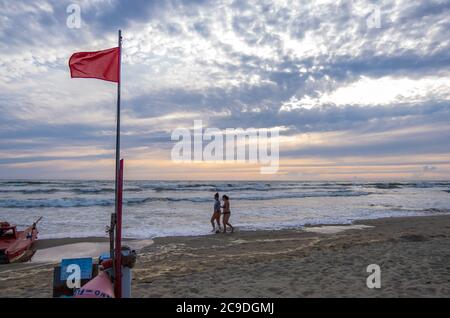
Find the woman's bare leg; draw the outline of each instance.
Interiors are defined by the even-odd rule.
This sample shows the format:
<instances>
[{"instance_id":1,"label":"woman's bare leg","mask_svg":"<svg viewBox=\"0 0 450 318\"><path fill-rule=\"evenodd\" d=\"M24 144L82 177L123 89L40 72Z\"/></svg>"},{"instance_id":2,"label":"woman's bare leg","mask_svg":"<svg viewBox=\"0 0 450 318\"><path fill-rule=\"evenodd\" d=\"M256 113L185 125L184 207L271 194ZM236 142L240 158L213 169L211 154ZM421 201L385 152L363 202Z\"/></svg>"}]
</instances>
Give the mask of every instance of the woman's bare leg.
<instances>
[{"instance_id":1,"label":"woman's bare leg","mask_svg":"<svg viewBox=\"0 0 450 318\"><path fill-rule=\"evenodd\" d=\"M217 226L220 232L221 229L220 220L220 214L218 214L218 217L217 215L216 219Z\"/></svg>"},{"instance_id":2,"label":"woman's bare leg","mask_svg":"<svg viewBox=\"0 0 450 318\"><path fill-rule=\"evenodd\" d=\"M224 230L223 232L226 233L226 226L229 225L230 225L228 221L230 216L229 214L224 214L223 218L223 222Z\"/></svg>"},{"instance_id":3,"label":"woman's bare leg","mask_svg":"<svg viewBox=\"0 0 450 318\"><path fill-rule=\"evenodd\" d=\"M216 231L215 230L215 226L214 222L216 218L215 219L215 214L213 214L213 216L211 218L211 223L213 228L212 232Z\"/></svg>"},{"instance_id":4,"label":"woman's bare leg","mask_svg":"<svg viewBox=\"0 0 450 318\"><path fill-rule=\"evenodd\" d=\"M229 223L230 215L231 214L227 214L227 217L225 221L226 221L226 225L227 225L231 228L231 232L235 231L234 230L233 226Z\"/></svg>"},{"instance_id":5,"label":"woman's bare leg","mask_svg":"<svg viewBox=\"0 0 450 318\"><path fill-rule=\"evenodd\" d=\"M223 218L223 233L226 233L226 215L224 215Z\"/></svg>"}]
</instances>

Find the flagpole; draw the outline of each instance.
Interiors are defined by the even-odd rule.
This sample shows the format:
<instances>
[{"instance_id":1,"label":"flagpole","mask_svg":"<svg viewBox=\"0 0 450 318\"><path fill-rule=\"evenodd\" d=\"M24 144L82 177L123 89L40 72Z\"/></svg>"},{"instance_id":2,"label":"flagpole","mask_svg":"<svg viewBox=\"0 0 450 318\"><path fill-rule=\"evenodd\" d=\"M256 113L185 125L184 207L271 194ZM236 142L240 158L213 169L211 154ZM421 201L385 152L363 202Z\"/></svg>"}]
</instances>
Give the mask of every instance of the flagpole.
<instances>
[{"instance_id":1,"label":"flagpole","mask_svg":"<svg viewBox=\"0 0 450 318\"><path fill-rule=\"evenodd\" d=\"M120 103L121 81L121 64L122 42L121 30L118 30L118 36L119 58L119 73L117 87L117 98L116 131L116 147L115 170L115 210L111 218L110 246L110 255L113 264L112 268L114 274L115 264L115 237L114 237L116 230L117 213L119 208L119 186L120 164Z\"/></svg>"}]
</instances>

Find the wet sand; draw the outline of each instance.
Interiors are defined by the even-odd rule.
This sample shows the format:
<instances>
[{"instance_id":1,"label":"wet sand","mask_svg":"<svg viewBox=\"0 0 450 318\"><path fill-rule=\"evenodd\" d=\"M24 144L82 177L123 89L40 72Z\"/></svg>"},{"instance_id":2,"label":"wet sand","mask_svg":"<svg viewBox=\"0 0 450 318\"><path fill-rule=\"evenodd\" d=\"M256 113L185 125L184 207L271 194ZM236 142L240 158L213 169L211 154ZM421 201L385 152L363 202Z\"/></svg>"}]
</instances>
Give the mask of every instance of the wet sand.
<instances>
[{"instance_id":1,"label":"wet sand","mask_svg":"<svg viewBox=\"0 0 450 318\"><path fill-rule=\"evenodd\" d=\"M133 270L132 297L377 297L450 297L450 215L421 217L391 218L356 222L354 226L323 226L289 230L238 232L231 234L213 234L205 236L157 238L153 240L128 242L130 246L135 244L139 251L137 263ZM0 297L51 297L53 261L41 263L34 260L30 263L5 265L0 266ZM64 246L64 250L70 250L82 243L91 247L103 244L99 249L107 245L107 240L98 238L43 240L38 245L41 251ZM369 264L378 264L381 269L381 289L370 289L365 285L368 274L366 270ZM91 252L98 252L94 247Z\"/></svg>"}]
</instances>

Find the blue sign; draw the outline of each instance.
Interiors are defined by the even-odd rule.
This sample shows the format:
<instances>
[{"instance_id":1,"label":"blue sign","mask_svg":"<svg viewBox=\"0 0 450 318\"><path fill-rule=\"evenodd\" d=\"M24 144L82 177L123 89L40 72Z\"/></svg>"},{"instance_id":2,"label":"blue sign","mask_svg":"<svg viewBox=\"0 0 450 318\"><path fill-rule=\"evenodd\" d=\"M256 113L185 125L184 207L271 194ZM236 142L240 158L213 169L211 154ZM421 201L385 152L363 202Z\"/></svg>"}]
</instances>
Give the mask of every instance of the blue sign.
<instances>
[{"instance_id":1,"label":"blue sign","mask_svg":"<svg viewBox=\"0 0 450 318\"><path fill-rule=\"evenodd\" d=\"M68 266L73 265L78 265L80 269L80 279L91 279L92 277L92 269L93 259L91 258L78 258L74 259L63 259L61 262L61 271L60 280L63 281L67 280L68 276L72 273L67 271Z\"/></svg>"}]
</instances>

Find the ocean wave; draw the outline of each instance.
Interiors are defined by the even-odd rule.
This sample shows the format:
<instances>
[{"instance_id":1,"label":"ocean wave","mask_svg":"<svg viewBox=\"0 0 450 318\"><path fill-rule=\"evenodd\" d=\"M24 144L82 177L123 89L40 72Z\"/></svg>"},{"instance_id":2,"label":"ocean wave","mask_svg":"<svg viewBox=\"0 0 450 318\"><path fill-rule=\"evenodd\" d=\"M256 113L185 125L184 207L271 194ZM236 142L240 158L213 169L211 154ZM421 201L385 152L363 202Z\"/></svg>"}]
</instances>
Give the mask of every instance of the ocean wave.
<instances>
[{"instance_id":1,"label":"ocean wave","mask_svg":"<svg viewBox=\"0 0 450 318\"><path fill-rule=\"evenodd\" d=\"M168 191L221 191L244 190L249 190L268 189L272 188L270 184L252 183L251 184L245 183L226 183L218 182L214 184L210 183L187 183L189 184L181 183L157 184L144 185L143 187L147 189L151 189L157 192Z\"/></svg>"},{"instance_id":2,"label":"ocean wave","mask_svg":"<svg viewBox=\"0 0 450 318\"><path fill-rule=\"evenodd\" d=\"M148 186L145 188L152 189L157 192L171 191L178 192L188 191L189 192L199 192L203 191L218 192L227 192L250 191L258 191L265 192L274 191L297 190L306 190L323 189L330 190L347 189L343 186L334 184L334 185L321 186L319 185L284 185L262 184L240 185L233 184L221 185L204 184L200 185L193 186L183 185L157 186L152 187Z\"/></svg>"},{"instance_id":3,"label":"ocean wave","mask_svg":"<svg viewBox=\"0 0 450 318\"><path fill-rule=\"evenodd\" d=\"M438 182L432 181L434 182L397 182L375 183L369 183L368 185L382 189L408 188L427 188L442 187L446 187L450 185L450 183L448 182L441 182L443 181Z\"/></svg>"},{"instance_id":4,"label":"ocean wave","mask_svg":"<svg viewBox=\"0 0 450 318\"><path fill-rule=\"evenodd\" d=\"M179 186L148 186L144 188L149 189L156 191L156 192L173 191L217 191L217 187L213 186L202 185L202 186L193 187Z\"/></svg>"},{"instance_id":5,"label":"ocean wave","mask_svg":"<svg viewBox=\"0 0 450 318\"><path fill-rule=\"evenodd\" d=\"M148 190L152 190L158 193L167 191L174 192L238 192L243 191L266 192L298 190L304 191L315 190L322 190L326 191L335 190L358 189L363 190L367 188L385 189L383 190L406 188L425 188L442 187L447 188L450 186L450 182L439 181L429 182L318 182L218 182L214 183L210 182L194 182L128 181L124 190L126 192L140 192ZM82 195L87 194L114 193L114 181L72 181L0 181L0 193L16 193L29 194L65 192L71 192Z\"/></svg>"},{"instance_id":6,"label":"ocean wave","mask_svg":"<svg viewBox=\"0 0 450 318\"><path fill-rule=\"evenodd\" d=\"M100 188L100 189L85 187L87 188L64 188L32 189L0 189L0 193L7 193L12 194L16 193L21 194L49 194L63 192L71 192L77 194L95 194L110 193L114 193L115 189L113 188ZM140 192L144 190L137 188L125 188L123 192Z\"/></svg>"},{"instance_id":7,"label":"ocean wave","mask_svg":"<svg viewBox=\"0 0 450 318\"><path fill-rule=\"evenodd\" d=\"M448 214L450 213L450 209L444 208L433 208L413 207L409 207L400 205L388 204L370 204L368 205L372 208L378 209L389 210L395 212L423 212L437 214Z\"/></svg>"},{"instance_id":8,"label":"ocean wave","mask_svg":"<svg viewBox=\"0 0 450 318\"><path fill-rule=\"evenodd\" d=\"M49 194L59 192L63 190L59 189L52 188L50 189L0 189L0 193L12 193L31 194Z\"/></svg>"},{"instance_id":9,"label":"ocean wave","mask_svg":"<svg viewBox=\"0 0 450 318\"><path fill-rule=\"evenodd\" d=\"M113 188L99 188L101 189L93 188L73 188L75 189L70 189L70 191L76 194L93 194L110 193L114 193L115 189Z\"/></svg>"},{"instance_id":10,"label":"ocean wave","mask_svg":"<svg viewBox=\"0 0 450 318\"><path fill-rule=\"evenodd\" d=\"M114 205L114 199L103 199L76 197L65 197L67 198L53 199L28 199L24 200L14 199L6 199L0 200L0 207L7 208L42 208L46 207L51 208L81 207L98 206L110 206ZM257 196L251 195L240 195L235 197L231 197L232 200L246 200L257 201L264 200L285 199L296 198L319 197L355 196L369 195L369 192L339 191L332 192L321 192L299 193L280 193L268 196L266 195ZM154 197L132 198L125 198L123 201L124 205L138 205L150 202L182 202L203 203L210 202L212 198L203 196L201 197Z\"/></svg>"},{"instance_id":11,"label":"ocean wave","mask_svg":"<svg viewBox=\"0 0 450 318\"><path fill-rule=\"evenodd\" d=\"M60 181L0 181L0 187L4 188L15 187L49 187L62 188L66 187L79 186L83 184L84 184L84 182L78 181L64 181L58 180Z\"/></svg>"},{"instance_id":12,"label":"ocean wave","mask_svg":"<svg viewBox=\"0 0 450 318\"><path fill-rule=\"evenodd\" d=\"M442 214L448 214L450 213L450 209L436 208L427 208L429 209L425 209L422 211L431 213L436 214L444 213Z\"/></svg>"},{"instance_id":13,"label":"ocean wave","mask_svg":"<svg viewBox=\"0 0 450 318\"><path fill-rule=\"evenodd\" d=\"M360 191L342 190L337 191L326 191L304 192L281 193L274 195L265 195L259 196L245 195L241 195L235 199L242 200L263 200L282 199L297 198L320 197L345 197L364 196L372 194L371 192Z\"/></svg>"},{"instance_id":14,"label":"ocean wave","mask_svg":"<svg viewBox=\"0 0 450 318\"><path fill-rule=\"evenodd\" d=\"M62 198L60 199L30 199L24 200L12 199L0 200L0 207L7 208L45 208L43 207L52 208L59 208L78 207L101 206L106 206L114 204L114 200L104 199L89 200L82 198Z\"/></svg>"},{"instance_id":15,"label":"ocean wave","mask_svg":"<svg viewBox=\"0 0 450 318\"><path fill-rule=\"evenodd\" d=\"M261 191L263 192L293 190L311 190L315 189L320 190L359 189L367 188L388 189L413 188L422 188L445 187L450 185L450 182L439 182L360 182L356 183L346 182L246 182L224 183L220 182L214 183L175 183L155 183L140 185L143 188L153 190L157 192L171 191L176 192L191 191L195 192L204 191L232 192L245 191Z\"/></svg>"},{"instance_id":16,"label":"ocean wave","mask_svg":"<svg viewBox=\"0 0 450 318\"><path fill-rule=\"evenodd\" d=\"M380 189L395 189L402 188L403 185L398 183L375 183L377 184L373 184L373 187Z\"/></svg>"},{"instance_id":17,"label":"ocean wave","mask_svg":"<svg viewBox=\"0 0 450 318\"><path fill-rule=\"evenodd\" d=\"M51 181L22 181L18 180L16 181L0 181L0 184L13 185L37 185L50 184L54 184L59 182ZM61 183L63 183L62 180Z\"/></svg>"}]
</instances>

